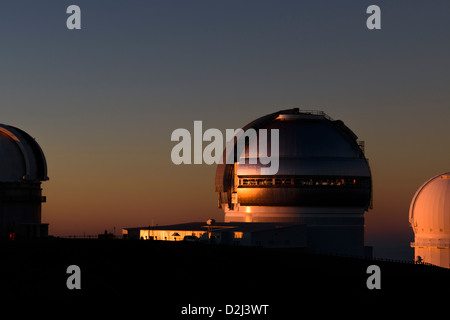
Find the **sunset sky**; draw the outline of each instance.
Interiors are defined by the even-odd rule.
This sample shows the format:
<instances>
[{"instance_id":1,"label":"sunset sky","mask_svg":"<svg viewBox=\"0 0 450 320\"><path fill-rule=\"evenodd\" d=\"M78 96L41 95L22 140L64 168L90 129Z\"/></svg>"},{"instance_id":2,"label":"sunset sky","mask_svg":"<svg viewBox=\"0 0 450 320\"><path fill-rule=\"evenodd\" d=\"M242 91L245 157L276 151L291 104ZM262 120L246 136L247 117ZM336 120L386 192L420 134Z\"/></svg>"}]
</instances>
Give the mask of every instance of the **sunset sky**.
<instances>
[{"instance_id":1,"label":"sunset sky","mask_svg":"<svg viewBox=\"0 0 450 320\"><path fill-rule=\"evenodd\" d=\"M178 166L171 163L170 152L175 143L170 141L171 132L179 127L193 131L193 120L203 120L203 128L238 128L263 115L292 107L321 110L333 118L343 120L366 144L366 153L371 165L374 189L374 208L366 216L366 244L374 246L375 257L413 258L409 243L414 238L408 222L409 204L417 188L430 177L450 170L450 89L450 2L446 0L426 1L236 1L81 1L2 1L0 13L0 81L1 123L17 126L36 138L46 155L50 180L42 185L48 202L43 205L43 222L50 222L49 233L58 236L92 234L128 227L206 220L211 217L223 222L223 212L217 208L217 196L214 190L215 166L202 165ZM66 29L66 8L72 4L80 5L82 30ZM366 8L372 4L380 5L382 30L368 30Z\"/></svg>"}]
</instances>

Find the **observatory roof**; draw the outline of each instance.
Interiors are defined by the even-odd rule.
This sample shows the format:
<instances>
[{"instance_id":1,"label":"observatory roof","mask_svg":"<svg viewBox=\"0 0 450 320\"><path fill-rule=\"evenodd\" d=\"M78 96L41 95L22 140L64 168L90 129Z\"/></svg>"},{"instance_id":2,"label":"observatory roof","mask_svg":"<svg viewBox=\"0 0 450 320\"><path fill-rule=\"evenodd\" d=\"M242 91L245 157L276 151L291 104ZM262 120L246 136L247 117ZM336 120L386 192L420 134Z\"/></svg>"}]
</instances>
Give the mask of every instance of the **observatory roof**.
<instances>
[{"instance_id":1,"label":"observatory roof","mask_svg":"<svg viewBox=\"0 0 450 320\"><path fill-rule=\"evenodd\" d=\"M47 173L47 166L45 157L38 143L30 135L18 128L8 125L0 124L0 182L19 182L30 181L32 182L48 180Z\"/></svg>"},{"instance_id":2,"label":"observatory roof","mask_svg":"<svg viewBox=\"0 0 450 320\"><path fill-rule=\"evenodd\" d=\"M446 238L450 237L450 172L440 174L430 179L419 188L415 194L411 203L409 215L409 221L414 230L415 234L423 237L436 238Z\"/></svg>"},{"instance_id":3,"label":"observatory roof","mask_svg":"<svg viewBox=\"0 0 450 320\"><path fill-rule=\"evenodd\" d=\"M240 184L237 189L239 204L256 205L284 206L303 205L312 206L335 205L340 206L369 208L371 203L371 177L370 168L364 154L363 142L358 141L355 133L340 120L334 120L322 111L302 110L296 108L280 111L260 117L243 127L244 132L251 128L257 131L264 129L269 131L278 130L279 135L278 146L279 165L277 173L272 177L283 179L292 179L282 185L275 180L270 187L256 187L267 183L262 180L254 180L251 185ZM231 153L234 158L227 159L227 150L224 151L224 162L217 165L215 180L215 191L219 193L221 203L227 203L231 206L231 195L237 179L269 179L261 172L265 165L257 161L250 163L249 142L241 151ZM348 187L319 189L315 185L338 185L330 180L343 179L349 178L353 185ZM272 138L266 140L268 153L272 153ZM310 181L310 187L306 186L306 181ZM316 196L312 196L312 192L317 192Z\"/></svg>"}]
</instances>

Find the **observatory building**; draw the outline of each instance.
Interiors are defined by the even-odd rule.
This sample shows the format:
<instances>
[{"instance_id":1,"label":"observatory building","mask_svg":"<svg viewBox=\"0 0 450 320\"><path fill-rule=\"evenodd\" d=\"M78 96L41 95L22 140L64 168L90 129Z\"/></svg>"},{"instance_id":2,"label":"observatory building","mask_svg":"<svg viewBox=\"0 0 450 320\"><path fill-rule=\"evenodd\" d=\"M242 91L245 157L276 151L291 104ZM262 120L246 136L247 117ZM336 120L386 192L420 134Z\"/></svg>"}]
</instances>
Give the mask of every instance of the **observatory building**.
<instances>
[{"instance_id":1,"label":"observatory building","mask_svg":"<svg viewBox=\"0 0 450 320\"><path fill-rule=\"evenodd\" d=\"M268 137L271 129L279 129L279 171L274 175L262 175L260 170L264 167L259 160L256 164L249 164L249 147L247 142L241 154L235 155L234 164L219 164L216 172L215 189L218 194L218 203L225 213L225 222L253 222L294 223L306 225L307 249L314 252L345 254L364 256L371 255L371 248L364 245L364 213L371 208L372 198L372 185L370 169L364 154L364 143L357 141L357 137L341 120L333 120L322 111L301 111L296 108L281 111L261 117L246 125L243 130L254 128L259 135L259 129L267 129ZM268 151L269 154L271 138L268 138Z\"/></svg>"},{"instance_id":2,"label":"observatory building","mask_svg":"<svg viewBox=\"0 0 450 320\"><path fill-rule=\"evenodd\" d=\"M48 235L48 224L41 224L41 204L46 201L46 197L42 196L41 181L48 181L46 160L42 151L36 140L22 130L12 126L0 124L0 237L40 237Z\"/></svg>"},{"instance_id":3,"label":"observatory building","mask_svg":"<svg viewBox=\"0 0 450 320\"><path fill-rule=\"evenodd\" d=\"M415 194L411 203L409 214L409 222L415 234L415 240L411 245L415 250L415 260L429 263L450 269L450 171L436 176L430 179L421 186Z\"/></svg>"},{"instance_id":4,"label":"observatory building","mask_svg":"<svg viewBox=\"0 0 450 320\"><path fill-rule=\"evenodd\" d=\"M364 153L364 145L350 129L341 120L333 120L322 111L301 111L297 108L276 112L257 119L242 128L243 132L252 131L255 135L244 134L228 143L223 155L225 161L217 166L215 181L215 190L218 194L218 203L225 213L224 222L211 224L193 223L153 227L123 228L123 238L174 241L194 238L214 240L213 243L270 247L291 247L304 248L311 252L353 255L371 257L371 247L366 247L364 241L364 215L372 206L372 184L370 168ZM274 174L267 174L267 158L274 157L276 146L272 143L271 129L278 129L279 143L278 172ZM266 159L260 161L259 155L252 146L252 139L267 141L267 154L261 153ZM260 139L266 132L266 139Z\"/></svg>"}]
</instances>

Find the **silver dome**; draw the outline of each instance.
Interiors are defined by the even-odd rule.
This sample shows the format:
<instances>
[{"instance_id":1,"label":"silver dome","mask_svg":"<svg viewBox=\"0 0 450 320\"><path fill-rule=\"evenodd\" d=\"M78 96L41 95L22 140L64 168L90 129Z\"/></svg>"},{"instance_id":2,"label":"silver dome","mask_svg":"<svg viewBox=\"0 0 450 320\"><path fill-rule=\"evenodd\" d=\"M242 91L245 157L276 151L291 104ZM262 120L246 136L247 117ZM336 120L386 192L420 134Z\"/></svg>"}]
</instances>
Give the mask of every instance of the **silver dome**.
<instances>
[{"instance_id":1,"label":"silver dome","mask_svg":"<svg viewBox=\"0 0 450 320\"><path fill-rule=\"evenodd\" d=\"M271 129L279 129L279 169L277 175L263 176L260 173L262 166L259 162L255 164L242 163L218 165L216 173L216 190L219 194L219 207L226 203L228 208L233 208L232 194L237 193L238 203L242 206L284 206L307 207L358 207L366 210L370 207L372 188L370 168L355 134L340 120L333 120L323 112L301 111L296 109L278 111L260 118L248 124L243 129ZM236 157L236 163L241 157L248 158L248 144L242 154Z\"/></svg>"}]
</instances>

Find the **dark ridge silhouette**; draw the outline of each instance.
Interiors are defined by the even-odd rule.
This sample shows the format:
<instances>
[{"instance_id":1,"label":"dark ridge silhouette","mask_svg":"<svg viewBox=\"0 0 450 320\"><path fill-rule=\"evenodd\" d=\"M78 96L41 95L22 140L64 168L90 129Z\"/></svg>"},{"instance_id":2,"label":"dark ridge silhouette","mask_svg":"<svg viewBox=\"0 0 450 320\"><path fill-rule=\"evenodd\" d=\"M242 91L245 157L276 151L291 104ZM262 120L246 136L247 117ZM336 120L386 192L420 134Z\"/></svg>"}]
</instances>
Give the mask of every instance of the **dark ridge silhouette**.
<instances>
[{"instance_id":1,"label":"dark ridge silhouette","mask_svg":"<svg viewBox=\"0 0 450 320\"><path fill-rule=\"evenodd\" d=\"M303 311L317 304L330 305L352 304L365 305L380 305L392 303L403 297L418 297L417 291L423 293L424 298L433 300L446 298L450 281L450 270L433 266L311 254L299 249L272 249L256 247L239 247L212 245L190 242L171 242L134 240L50 239L30 241L31 240L2 241L0 248L2 261L0 269L2 297L7 300L30 299L41 301L60 300L84 302L101 301L118 301L123 306L135 306L141 303L151 304L154 311L165 311L169 319L179 316L181 308L188 305L225 307L225 304L269 304L272 316L296 314L301 305ZM81 268L81 290L70 290L66 288L67 267L74 264ZM369 290L366 285L367 277L367 266L377 264L381 269L381 290Z\"/></svg>"}]
</instances>

